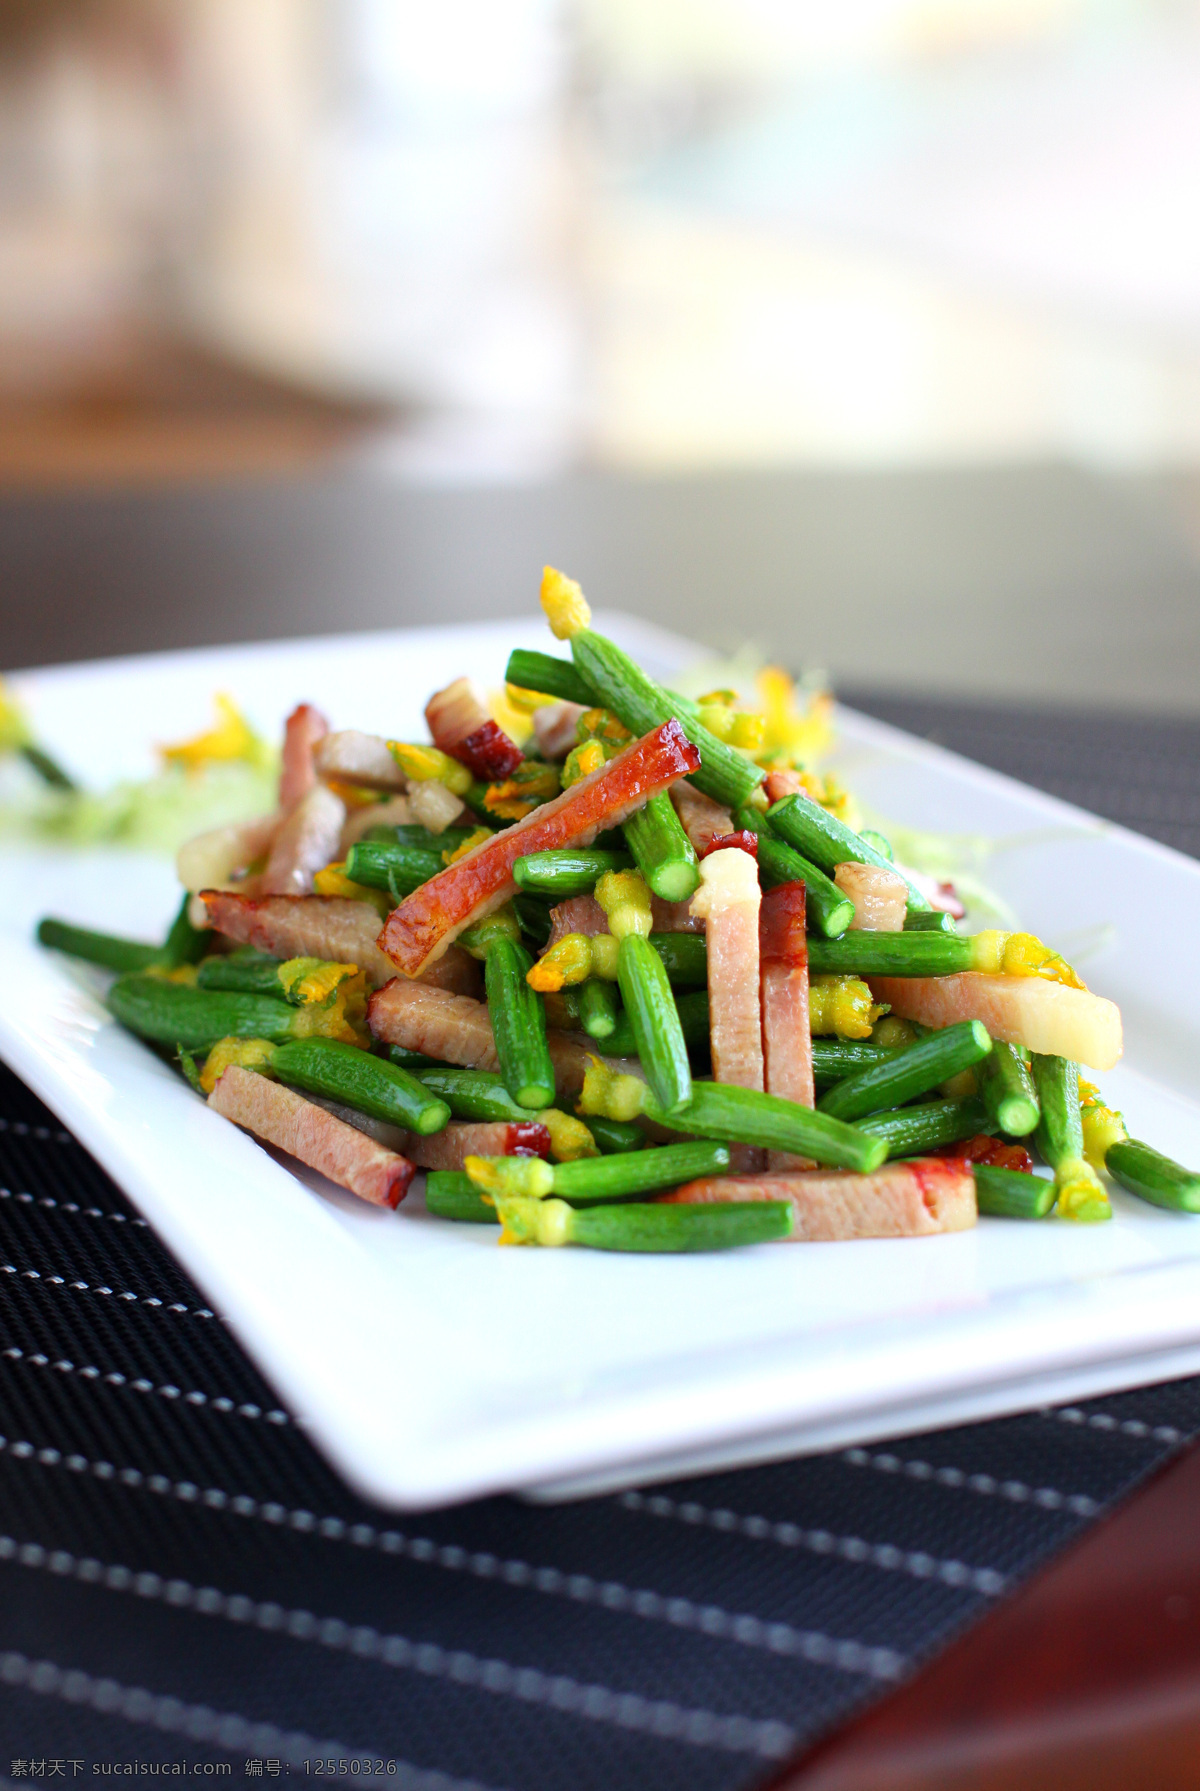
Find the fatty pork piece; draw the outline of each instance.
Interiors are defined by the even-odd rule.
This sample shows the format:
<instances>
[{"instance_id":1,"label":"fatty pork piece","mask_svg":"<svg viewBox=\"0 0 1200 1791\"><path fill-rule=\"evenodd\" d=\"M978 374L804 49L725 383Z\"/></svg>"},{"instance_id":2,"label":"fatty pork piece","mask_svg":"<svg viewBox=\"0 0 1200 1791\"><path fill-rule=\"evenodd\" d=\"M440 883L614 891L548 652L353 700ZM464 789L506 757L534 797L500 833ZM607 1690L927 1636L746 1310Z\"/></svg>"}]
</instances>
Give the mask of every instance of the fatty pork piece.
<instances>
[{"instance_id":1,"label":"fatty pork piece","mask_svg":"<svg viewBox=\"0 0 1200 1791\"><path fill-rule=\"evenodd\" d=\"M344 897L308 896L252 897L209 889L202 894L209 925L224 936L282 959L305 956L338 963L354 963L365 975L369 985L378 988L395 977L395 967L375 945L380 918L371 904ZM471 996L482 991L481 965L456 946L429 968L423 983Z\"/></svg>"},{"instance_id":2,"label":"fatty pork piece","mask_svg":"<svg viewBox=\"0 0 1200 1791\"><path fill-rule=\"evenodd\" d=\"M680 782L671 789L671 799L682 825L695 851L701 856L709 850L715 838L729 834L733 831L732 812L687 783Z\"/></svg>"},{"instance_id":3,"label":"fatty pork piece","mask_svg":"<svg viewBox=\"0 0 1200 1791\"><path fill-rule=\"evenodd\" d=\"M396 978L370 997L367 1023L377 1039L423 1053L441 1062L491 1071L499 1070L492 1025L485 1003L403 978ZM549 1028L547 1035L559 1099L576 1095L581 1091L586 1070L598 1053L562 1032Z\"/></svg>"},{"instance_id":4,"label":"fatty pork piece","mask_svg":"<svg viewBox=\"0 0 1200 1791\"><path fill-rule=\"evenodd\" d=\"M875 1000L888 1003L896 1015L938 1028L966 1019L980 1019L994 1039L1021 1045L1037 1053L1060 1056L1102 1072L1114 1068L1123 1053L1122 1013L1116 1004L1087 990L1075 989L1035 976L1025 977L977 972L964 972L935 978L871 977L869 982Z\"/></svg>"},{"instance_id":5,"label":"fatty pork piece","mask_svg":"<svg viewBox=\"0 0 1200 1791\"><path fill-rule=\"evenodd\" d=\"M806 890L803 881L778 885L762 895L759 938L765 1091L811 1108L816 1104L810 1026L806 917ZM774 1171L809 1169L815 1166L808 1159L774 1149L768 1153L768 1168Z\"/></svg>"},{"instance_id":6,"label":"fatty pork piece","mask_svg":"<svg viewBox=\"0 0 1200 1791\"><path fill-rule=\"evenodd\" d=\"M344 730L327 734L317 745L313 761L319 777L380 790L402 792L407 788L408 779L382 737L355 730Z\"/></svg>"},{"instance_id":7,"label":"fatty pork piece","mask_svg":"<svg viewBox=\"0 0 1200 1791\"><path fill-rule=\"evenodd\" d=\"M686 1204L731 1201L788 1200L795 1212L794 1240L816 1242L874 1238L920 1237L968 1229L976 1223L977 1213L973 1176L969 1164L957 1159L920 1158L888 1164L869 1174L827 1170L700 1178L663 1197L666 1201Z\"/></svg>"},{"instance_id":8,"label":"fatty pork piece","mask_svg":"<svg viewBox=\"0 0 1200 1791\"><path fill-rule=\"evenodd\" d=\"M548 760L563 759L577 743L577 722L586 711L582 705L564 700L539 707L533 712L532 721L540 752Z\"/></svg>"},{"instance_id":9,"label":"fatty pork piece","mask_svg":"<svg viewBox=\"0 0 1200 1791\"><path fill-rule=\"evenodd\" d=\"M426 706L425 716L434 744L442 751L466 765L474 777L483 782L497 781L510 776L523 759L522 751L491 717L469 678L461 677L431 698Z\"/></svg>"},{"instance_id":10,"label":"fatty pork piece","mask_svg":"<svg viewBox=\"0 0 1200 1791\"><path fill-rule=\"evenodd\" d=\"M258 893L269 895L304 895L311 891L315 875L335 858L346 815L345 805L333 791L321 784L315 784L286 815L272 842L266 866L259 881Z\"/></svg>"},{"instance_id":11,"label":"fatty pork piece","mask_svg":"<svg viewBox=\"0 0 1200 1791\"><path fill-rule=\"evenodd\" d=\"M237 1065L225 1069L207 1100L210 1107L261 1140L284 1151L371 1204L394 1207L404 1198L415 1168L403 1155L388 1149L293 1090Z\"/></svg>"},{"instance_id":12,"label":"fatty pork piece","mask_svg":"<svg viewBox=\"0 0 1200 1791\"><path fill-rule=\"evenodd\" d=\"M520 821L491 836L412 893L391 913L378 940L381 948L406 975L414 976L440 955L465 927L485 917L516 893L512 867L517 858L538 851L592 843L600 830L616 826L653 796L699 767L699 754L672 719L626 746L616 757Z\"/></svg>"},{"instance_id":13,"label":"fatty pork piece","mask_svg":"<svg viewBox=\"0 0 1200 1791\"><path fill-rule=\"evenodd\" d=\"M349 811L342 828L337 851L338 860L344 860L353 845L375 826L410 825L414 819L408 796L399 795L380 802L370 803Z\"/></svg>"},{"instance_id":14,"label":"fatty pork piece","mask_svg":"<svg viewBox=\"0 0 1200 1791\"><path fill-rule=\"evenodd\" d=\"M267 853L282 821L277 813L209 830L188 840L180 847L176 856L176 872L183 887L193 894L227 887Z\"/></svg>"},{"instance_id":15,"label":"fatty pork piece","mask_svg":"<svg viewBox=\"0 0 1200 1791\"><path fill-rule=\"evenodd\" d=\"M907 883L897 872L886 867L847 861L836 866L834 880L837 886L854 904L854 916L849 929L896 932L903 930L909 891Z\"/></svg>"},{"instance_id":16,"label":"fatty pork piece","mask_svg":"<svg viewBox=\"0 0 1200 1791\"><path fill-rule=\"evenodd\" d=\"M287 812L311 790L317 780L314 758L317 745L330 731L325 717L312 705L306 703L298 706L286 719L279 792L279 804L282 811Z\"/></svg>"},{"instance_id":17,"label":"fatty pork piece","mask_svg":"<svg viewBox=\"0 0 1200 1791\"><path fill-rule=\"evenodd\" d=\"M692 912L706 921L711 1048L715 1081L762 1091L764 1078L760 984L759 928L761 893L755 859L738 848L724 848L700 859L701 886L692 900Z\"/></svg>"}]
</instances>

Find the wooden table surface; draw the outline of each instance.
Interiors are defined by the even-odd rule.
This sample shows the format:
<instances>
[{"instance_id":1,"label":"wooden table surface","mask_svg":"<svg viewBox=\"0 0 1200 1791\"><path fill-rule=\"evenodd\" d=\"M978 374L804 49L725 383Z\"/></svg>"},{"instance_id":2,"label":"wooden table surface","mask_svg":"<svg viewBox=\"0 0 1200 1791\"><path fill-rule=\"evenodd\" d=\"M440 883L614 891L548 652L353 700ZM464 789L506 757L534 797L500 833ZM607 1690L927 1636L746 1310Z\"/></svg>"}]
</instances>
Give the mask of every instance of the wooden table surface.
<instances>
[{"instance_id":1,"label":"wooden table surface","mask_svg":"<svg viewBox=\"0 0 1200 1791\"><path fill-rule=\"evenodd\" d=\"M1194 1791L1200 1784L1200 1445L1194 1445L935 1660L909 1684L841 1730L775 1781L771 1791L1032 1791Z\"/></svg>"}]
</instances>

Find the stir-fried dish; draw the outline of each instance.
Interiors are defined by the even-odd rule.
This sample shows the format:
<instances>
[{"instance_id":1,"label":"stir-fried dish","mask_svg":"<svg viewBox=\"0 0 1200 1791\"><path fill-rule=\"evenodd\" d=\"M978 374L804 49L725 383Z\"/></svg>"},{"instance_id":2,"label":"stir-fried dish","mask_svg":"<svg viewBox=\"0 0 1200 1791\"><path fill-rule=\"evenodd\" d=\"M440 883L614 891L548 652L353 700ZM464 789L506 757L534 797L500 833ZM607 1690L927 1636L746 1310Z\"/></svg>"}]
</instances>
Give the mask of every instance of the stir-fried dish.
<instances>
[{"instance_id":1,"label":"stir-fried dish","mask_svg":"<svg viewBox=\"0 0 1200 1791\"><path fill-rule=\"evenodd\" d=\"M332 729L309 703L288 718L276 810L193 838L178 853L183 905L163 944L144 944L45 919L40 941L116 973L105 999L115 1019L172 1059L213 1110L373 1204L396 1207L423 1170L427 1212L444 1221L496 1227L500 1242L654 1252L707 1250L760 1242L927 1236L971 1227L979 1216L1097 1222L1111 1217L1108 1180L1161 1207L1200 1212L1200 1178L1133 1138L1080 1070L1109 1071L1122 1055L1121 1013L1034 935L990 929L966 935L954 891L898 864L884 835L858 827L851 798L808 764L813 728L782 672L763 674L757 707L722 689L693 700L659 684L591 623L580 586L548 567L540 594L551 630L571 655L514 650L503 701L490 707L465 677L430 696L427 743Z\"/></svg>"}]
</instances>

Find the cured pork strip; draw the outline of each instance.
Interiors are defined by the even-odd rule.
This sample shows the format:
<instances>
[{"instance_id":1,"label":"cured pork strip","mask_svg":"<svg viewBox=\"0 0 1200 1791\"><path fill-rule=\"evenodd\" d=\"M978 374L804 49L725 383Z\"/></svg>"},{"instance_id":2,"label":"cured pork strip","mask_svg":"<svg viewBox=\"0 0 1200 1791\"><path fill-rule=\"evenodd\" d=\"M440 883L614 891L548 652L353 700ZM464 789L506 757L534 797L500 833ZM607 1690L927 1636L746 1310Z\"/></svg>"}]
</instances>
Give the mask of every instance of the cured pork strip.
<instances>
[{"instance_id":1,"label":"cured pork strip","mask_svg":"<svg viewBox=\"0 0 1200 1791\"><path fill-rule=\"evenodd\" d=\"M969 1166L960 1160L927 1157L891 1164L869 1174L827 1170L700 1178L663 1197L667 1202L686 1203L787 1199L795 1213L794 1240L816 1242L876 1238L919 1237L968 1229L976 1223L977 1213L973 1177Z\"/></svg>"},{"instance_id":2,"label":"cured pork strip","mask_svg":"<svg viewBox=\"0 0 1200 1791\"><path fill-rule=\"evenodd\" d=\"M549 950L563 938L572 934L581 934L590 938L605 935L610 931L607 914L593 896L583 895L569 898L553 906L550 910L551 932L545 950Z\"/></svg>"},{"instance_id":3,"label":"cured pork strip","mask_svg":"<svg viewBox=\"0 0 1200 1791\"><path fill-rule=\"evenodd\" d=\"M1121 1009L1105 998L1041 978L967 972L932 978L871 977L869 981L875 1000L888 1003L895 1014L937 1028L965 1019L980 1019L994 1039L1022 1045L1035 1052L1060 1056L1103 1072L1115 1067L1123 1050Z\"/></svg>"},{"instance_id":4,"label":"cured pork strip","mask_svg":"<svg viewBox=\"0 0 1200 1791\"><path fill-rule=\"evenodd\" d=\"M671 799L681 822L695 851L701 856L709 850L715 837L732 832L732 812L689 784L679 783L671 790Z\"/></svg>"},{"instance_id":5,"label":"cured pork strip","mask_svg":"<svg viewBox=\"0 0 1200 1791\"><path fill-rule=\"evenodd\" d=\"M497 781L509 776L524 759L521 750L490 716L469 678L461 677L429 699L424 713L434 744L442 751L467 766L475 778L485 782Z\"/></svg>"},{"instance_id":6,"label":"cured pork strip","mask_svg":"<svg viewBox=\"0 0 1200 1791\"><path fill-rule=\"evenodd\" d=\"M425 1137L411 1132L405 1134L404 1154L418 1167L427 1170L462 1170L467 1156L535 1155L544 1158L549 1156L551 1144L549 1131L532 1116L529 1122L451 1122L438 1132Z\"/></svg>"},{"instance_id":7,"label":"cured pork strip","mask_svg":"<svg viewBox=\"0 0 1200 1791\"><path fill-rule=\"evenodd\" d=\"M395 978L370 998L367 1021L374 1036L388 1043L397 1044L453 1065L496 1071L499 1067L490 1017L485 1003L403 978ZM579 1094L589 1062L597 1056L596 1050L553 1028L546 1033L559 1097Z\"/></svg>"},{"instance_id":8,"label":"cured pork strip","mask_svg":"<svg viewBox=\"0 0 1200 1791\"><path fill-rule=\"evenodd\" d=\"M533 712L532 720L540 752L547 759L562 759L577 744L577 721L587 710L581 705L566 700L540 707Z\"/></svg>"},{"instance_id":9,"label":"cured pork strip","mask_svg":"<svg viewBox=\"0 0 1200 1791\"><path fill-rule=\"evenodd\" d=\"M836 866L834 880L837 886L854 904L855 913L849 929L897 932L903 929L909 891L906 882L898 873L885 867L848 861Z\"/></svg>"},{"instance_id":10,"label":"cured pork strip","mask_svg":"<svg viewBox=\"0 0 1200 1791\"><path fill-rule=\"evenodd\" d=\"M224 1070L207 1101L210 1107L261 1140L287 1152L332 1181L372 1204L396 1207L403 1198L414 1174L414 1165L403 1156L383 1146L293 1090L235 1065Z\"/></svg>"},{"instance_id":11,"label":"cured pork strip","mask_svg":"<svg viewBox=\"0 0 1200 1791\"><path fill-rule=\"evenodd\" d=\"M811 1108L816 1104L810 1026L805 887L803 881L779 885L762 895L759 935L765 1091ZM768 1169L778 1171L812 1168L810 1161L787 1152L769 1151Z\"/></svg>"},{"instance_id":12,"label":"cured pork strip","mask_svg":"<svg viewBox=\"0 0 1200 1791\"><path fill-rule=\"evenodd\" d=\"M352 783L371 788L403 792L409 781L383 738L357 730L343 730L327 734L317 745L314 758L317 774L322 778Z\"/></svg>"},{"instance_id":13,"label":"cured pork strip","mask_svg":"<svg viewBox=\"0 0 1200 1791\"><path fill-rule=\"evenodd\" d=\"M380 947L407 976L417 976L466 926L492 912L516 892L511 867L518 857L540 851L592 843L599 830L616 826L645 801L699 767L699 755L673 718L624 749L617 757L517 823L497 833L416 890L391 913L379 937Z\"/></svg>"},{"instance_id":14,"label":"cured pork strip","mask_svg":"<svg viewBox=\"0 0 1200 1791\"><path fill-rule=\"evenodd\" d=\"M408 796L399 795L382 802L369 803L349 811L341 832L338 845L338 859L343 859L348 855L350 848L372 828L381 825L393 826L411 824L413 817Z\"/></svg>"},{"instance_id":15,"label":"cured pork strip","mask_svg":"<svg viewBox=\"0 0 1200 1791\"><path fill-rule=\"evenodd\" d=\"M195 836L180 847L176 857L176 871L183 886L193 894L226 886L252 863L267 853L280 825L280 816L276 813L242 822L230 824Z\"/></svg>"},{"instance_id":16,"label":"cured pork strip","mask_svg":"<svg viewBox=\"0 0 1200 1791\"><path fill-rule=\"evenodd\" d=\"M314 757L316 747L329 731L328 720L311 704L301 704L288 716L285 726L279 793L280 808L286 812L304 797L317 781Z\"/></svg>"},{"instance_id":17,"label":"cured pork strip","mask_svg":"<svg viewBox=\"0 0 1200 1791\"><path fill-rule=\"evenodd\" d=\"M764 1076L760 990L759 924L761 896L755 860L735 847L709 853L700 862L701 887L692 899L692 913L706 921L710 1033L714 1078L719 1082L761 1090Z\"/></svg>"},{"instance_id":18,"label":"cured pork strip","mask_svg":"<svg viewBox=\"0 0 1200 1791\"><path fill-rule=\"evenodd\" d=\"M395 968L374 943L380 919L372 905L345 897L305 896L278 896L257 898L207 889L202 894L210 926L227 937L281 959L304 956L340 963L354 963L373 987L380 987L395 977ZM475 995L482 989L482 973L478 963L457 946L432 965L424 981L462 994Z\"/></svg>"},{"instance_id":19,"label":"cured pork strip","mask_svg":"<svg viewBox=\"0 0 1200 1791\"><path fill-rule=\"evenodd\" d=\"M315 874L335 859L346 814L345 803L323 784L314 784L285 817L273 839L267 864L259 883L259 894L302 895L310 893Z\"/></svg>"},{"instance_id":20,"label":"cured pork strip","mask_svg":"<svg viewBox=\"0 0 1200 1791\"><path fill-rule=\"evenodd\" d=\"M764 787L769 803L775 803L790 795L806 793L804 781L798 772L789 768L782 768L768 772L764 780Z\"/></svg>"}]
</instances>

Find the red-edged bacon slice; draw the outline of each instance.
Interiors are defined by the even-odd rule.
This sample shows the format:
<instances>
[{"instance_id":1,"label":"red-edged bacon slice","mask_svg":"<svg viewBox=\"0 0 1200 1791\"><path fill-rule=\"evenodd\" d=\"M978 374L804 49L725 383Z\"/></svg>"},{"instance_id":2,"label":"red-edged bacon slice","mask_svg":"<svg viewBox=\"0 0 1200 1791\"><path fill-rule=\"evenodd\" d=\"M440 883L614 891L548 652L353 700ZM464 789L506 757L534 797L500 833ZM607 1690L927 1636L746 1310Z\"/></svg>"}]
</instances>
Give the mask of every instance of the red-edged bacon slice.
<instances>
[{"instance_id":1,"label":"red-edged bacon slice","mask_svg":"<svg viewBox=\"0 0 1200 1791\"><path fill-rule=\"evenodd\" d=\"M310 892L316 873L335 859L346 814L345 803L324 784L314 784L287 814L273 840L267 864L258 885L258 894L303 895Z\"/></svg>"},{"instance_id":2,"label":"red-edged bacon slice","mask_svg":"<svg viewBox=\"0 0 1200 1791\"><path fill-rule=\"evenodd\" d=\"M207 1102L210 1107L261 1140L289 1153L333 1182L372 1204L395 1208L404 1197L414 1174L414 1165L402 1155L388 1149L289 1088L235 1065L224 1070Z\"/></svg>"},{"instance_id":3,"label":"red-edged bacon slice","mask_svg":"<svg viewBox=\"0 0 1200 1791\"><path fill-rule=\"evenodd\" d=\"M329 733L329 725L325 717L312 705L304 703L292 711L286 720L279 791L279 805L285 811L289 810L313 787L317 780L314 756L317 745Z\"/></svg>"},{"instance_id":4,"label":"red-edged bacon slice","mask_svg":"<svg viewBox=\"0 0 1200 1791\"><path fill-rule=\"evenodd\" d=\"M461 677L429 699L424 714L434 743L441 750L466 765L477 779L487 782L508 778L525 756L514 742L489 715L469 678Z\"/></svg>"},{"instance_id":5,"label":"red-edged bacon slice","mask_svg":"<svg viewBox=\"0 0 1200 1791\"><path fill-rule=\"evenodd\" d=\"M516 891L511 869L517 857L541 851L591 843L600 830L616 826L651 797L697 769L701 758L674 718L627 746L618 756L522 820L494 835L416 890L391 913L378 939L380 947L407 976L417 976L465 927L501 906Z\"/></svg>"},{"instance_id":6,"label":"red-edged bacon slice","mask_svg":"<svg viewBox=\"0 0 1200 1791\"><path fill-rule=\"evenodd\" d=\"M375 789L404 792L408 785L408 779L383 738L357 730L344 730L329 734L318 744L314 757L317 774L323 778Z\"/></svg>"},{"instance_id":7,"label":"red-edged bacon slice","mask_svg":"<svg viewBox=\"0 0 1200 1791\"><path fill-rule=\"evenodd\" d=\"M395 978L370 998L367 1021L373 1034L384 1042L401 1045L453 1065L496 1071L499 1067L490 1017L485 1004L423 983ZM589 1040L582 1044L576 1038L551 1028L547 1036L559 1097L572 1096L581 1091L587 1066L597 1055ZM613 1059L624 1070L631 1065Z\"/></svg>"},{"instance_id":8,"label":"red-edged bacon slice","mask_svg":"<svg viewBox=\"0 0 1200 1791\"><path fill-rule=\"evenodd\" d=\"M689 784L679 783L672 789L671 800L692 845L698 854L707 851L715 837L732 832L732 812Z\"/></svg>"},{"instance_id":9,"label":"red-edged bacon slice","mask_svg":"<svg viewBox=\"0 0 1200 1791\"><path fill-rule=\"evenodd\" d=\"M978 1218L971 1167L960 1160L928 1157L887 1165L870 1174L830 1171L699 1178L662 1197L667 1202L691 1204L757 1200L788 1200L795 1213L794 1240L813 1242L892 1237L918 1237L969 1229Z\"/></svg>"},{"instance_id":10,"label":"red-edged bacon slice","mask_svg":"<svg viewBox=\"0 0 1200 1791\"><path fill-rule=\"evenodd\" d=\"M579 717L586 713L584 706L564 700L534 709L532 720L540 751L547 760L564 758L577 743L577 724Z\"/></svg>"},{"instance_id":11,"label":"red-edged bacon slice","mask_svg":"<svg viewBox=\"0 0 1200 1791\"><path fill-rule=\"evenodd\" d=\"M535 1155L547 1159L551 1147L550 1132L532 1117L529 1122L450 1122L439 1132L425 1137L409 1131L405 1136L404 1154L418 1167L427 1170L462 1170L467 1156Z\"/></svg>"},{"instance_id":12,"label":"red-edged bacon slice","mask_svg":"<svg viewBox=\"0 0 1200 1791\"><path fill-rule=\"evenodd\" d=\"M758 835L748 830L736 830L727 834L717 835L697 854L701 859L719 850L734 849L746 852L757 861L758 855Z\"/></svg>"},{"instance_id":13,"label":"red-edged bacon slice","mask_svg":"<svg viewBox=\"0 0 1200 1791\"><path fill-rule=\"evenodd\" d=\"M227 937L281 959L308 956L339 963L354 963L374 988L395 978L395 966L376 947L379 916L371 904L343 897L307 896L250 897L229 892L205 890L202 897L211 927ZM472 997L482 990L481 966L460 948L454 947L425 972L424 982Z\"/></svg>"},{"instance_id":14,"label":"red-edged bacon slice","mask_svg":"<svg viewBox=\"0 0 1200 1791\"><path fill-rule=\"evenodd\" d=\"M764 1067L766 1091L812 1108L815 1101L810 1025L805 885L800 881L779 885L763 894L759 930ZM774 1172L812 1167L808 1160L783 1151L768 1152L768 1167Z\"/></svg>"}]
</instances>

